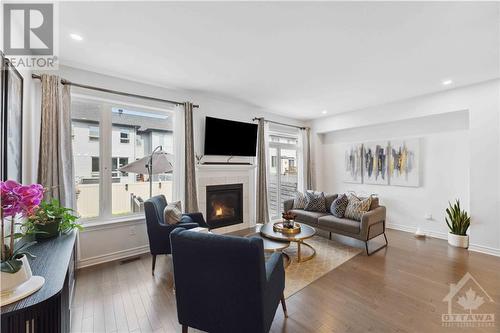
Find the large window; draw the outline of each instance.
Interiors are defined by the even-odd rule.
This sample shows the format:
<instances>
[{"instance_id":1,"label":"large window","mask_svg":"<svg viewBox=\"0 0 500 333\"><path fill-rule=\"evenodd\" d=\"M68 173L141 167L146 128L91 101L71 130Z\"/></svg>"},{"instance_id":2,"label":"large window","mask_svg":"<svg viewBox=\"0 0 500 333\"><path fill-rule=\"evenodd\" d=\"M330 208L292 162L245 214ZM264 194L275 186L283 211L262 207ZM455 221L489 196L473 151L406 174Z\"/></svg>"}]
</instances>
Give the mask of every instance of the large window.
<instances>
[{"instance_id":1,"label":"large window","mask_svg":"<svg viewBox=\"0 0 500 333\"><path fill-rule=\"evenodd\" d=\"M77 205L77 211L84 219L105 219L138 213L143 210L143 202L149 198L149 175L120 171L121 167L149 155L158 145L162 145L164 151L173 154L173 112L164 105L150 105L140 101L122 101L111 95L105 98L101 96L90 96L81 91L72 94L72 125ZM153 175L153 195L164 194L170 202L172 198L173 180L172 173Z\"/></svg>"},{"instance_id":2,"label":"large window","mask_svg":"<svg viewBox=\"0 0 500 333\"><path fill-rule=\"evenodd\" d=\"M283 205L284 201L294 198L297 190L298 178L297 162L298 146L298 132L293 128L284 128L276 126L270 128L269 143L269 159L268 166L269 170L268 195L271 219L275 219L280 217L283 210Z\"/></svg>"}]
</instances>

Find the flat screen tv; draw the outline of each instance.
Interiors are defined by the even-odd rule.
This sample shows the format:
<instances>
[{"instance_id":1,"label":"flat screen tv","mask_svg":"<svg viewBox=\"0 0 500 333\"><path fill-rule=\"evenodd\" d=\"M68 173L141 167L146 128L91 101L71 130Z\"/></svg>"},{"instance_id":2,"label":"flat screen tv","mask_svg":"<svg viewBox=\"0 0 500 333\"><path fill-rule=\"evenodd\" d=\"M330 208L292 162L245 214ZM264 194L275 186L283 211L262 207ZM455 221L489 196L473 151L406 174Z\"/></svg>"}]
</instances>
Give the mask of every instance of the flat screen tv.
<instances>
[{"instance_id":1,"label":"flat screen tv","mask_svg":"<svg viewBox=\"0 0 500 333\"><path fill-rule=\"evenodd\" d=\"M205 134L204 155L239 156L256 156L257 126L256 124L246 123L210 117L206 117L205 130Z\"/></svg>"}]
</instances>

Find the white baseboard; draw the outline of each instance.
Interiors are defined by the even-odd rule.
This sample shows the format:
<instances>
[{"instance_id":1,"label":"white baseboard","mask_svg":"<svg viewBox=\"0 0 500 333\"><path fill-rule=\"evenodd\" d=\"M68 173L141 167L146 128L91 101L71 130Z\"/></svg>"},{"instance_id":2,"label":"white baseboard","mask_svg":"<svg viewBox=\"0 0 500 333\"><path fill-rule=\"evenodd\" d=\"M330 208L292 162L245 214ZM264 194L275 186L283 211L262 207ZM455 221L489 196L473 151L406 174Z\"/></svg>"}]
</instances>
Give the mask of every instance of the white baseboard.
<instances>
[{"instance_id":1,"label":"white baseboard","mask_svg":"<svg viewBox=\"0 0 500 333\"><path fill-rule=\"evenodd\" d=\"M500 257L500 249L485 246L476 244L470 244L469 249L470 251L479 252L481 253L495 256ZM414 234L416 231L416 227L403 225L399 224L387 223L386 226L387 228L410 233ZM432 231L426 230L422 230L426 236L439 239L447 240L447 234L439 232Z\"/></svg>"},{"instance_id":2,"label":"white baseboard","mask_svg":"<svg viewBox=\"0 0 500 333\"><path fill-rule=\"evenodd\" d=\"M150 252L149 245L145 245L143 246L137 247L129 249L123 250L101 255L83 259L79 260L77 264L78 269L92 266L108 262L113 261L119 260L135 256L144 254Z\"/></svg>"},{"instance_id":3,"label":"white baseboard","mask_svg":"<svg viewBox=\"0 0 500 333\"><path fill-rule=\"evenodd\" d=\"M476 252L481 252L479 253L487 254L495 256L500 257L500 249L484 246L476 244L470 244L469 246L469 250Z\"/></svg>"}]
</instances>

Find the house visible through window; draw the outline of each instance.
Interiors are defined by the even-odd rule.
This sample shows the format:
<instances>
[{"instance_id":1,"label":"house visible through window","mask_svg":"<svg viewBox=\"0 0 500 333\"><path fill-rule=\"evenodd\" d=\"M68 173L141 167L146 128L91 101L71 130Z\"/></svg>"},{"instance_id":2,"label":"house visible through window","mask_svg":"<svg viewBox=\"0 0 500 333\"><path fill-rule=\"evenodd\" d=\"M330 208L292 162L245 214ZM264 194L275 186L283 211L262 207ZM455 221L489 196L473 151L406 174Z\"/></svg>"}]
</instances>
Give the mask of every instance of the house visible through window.
<instances>
[{"instance_id":1,"label":"house visible through window","mask_svg":"<svg viewBox=\"0 0 500 333\"><path fill-rule=\"evenodd\" d=\"M128 132L120 132L120 142L123 143L130 143L130 139L129 134Z\"/></svg>"},{"instance_id":2,"label":"house visible through window","mask_svg":"<svg viewBox=\"0 0 500 333\"><path fill-rule=\"evenodd\" d=\"M157 106L145 105L143 100L122 102L116 101L121 97L110 94L108 98L96 97L75 93L72 97L72 125L77 207L78 214L84 219L103 219L132 214L143 214L143 202L149 198L149 181L147 173L120 172L119 168L147 156L161 143L166 152L173 154L173 112L168 105L161 103ZM153 195L164 194L168 201L172 201L173 181L172 173L153 175Z\"/></svg>"},{"instance_id":3,"label":"house visible through window","mask_svg":"<svg viewBox=\"0 0 500 333\"><path fill-rule=\"evenodd\" d=\"M284 201L290 199L294 198L297 190L298 178L297 162L298 142L298 130L294 128L278 126L270 126L269 141L269 153L270 163L268 163L269 172L268 187L268 196L271 218L276 219L281 215Z\"/></svg>"},{"instance_id":4,"label":"house visible through window","mask_svg":"<svg viewBox=\"0 0 500 333\"><path fill-rule=\"evenodd\" d=\"M89 140L94 141L98 141L99 139L99 127L97 126L89 126Z\"/></svg>"}]
</instances>

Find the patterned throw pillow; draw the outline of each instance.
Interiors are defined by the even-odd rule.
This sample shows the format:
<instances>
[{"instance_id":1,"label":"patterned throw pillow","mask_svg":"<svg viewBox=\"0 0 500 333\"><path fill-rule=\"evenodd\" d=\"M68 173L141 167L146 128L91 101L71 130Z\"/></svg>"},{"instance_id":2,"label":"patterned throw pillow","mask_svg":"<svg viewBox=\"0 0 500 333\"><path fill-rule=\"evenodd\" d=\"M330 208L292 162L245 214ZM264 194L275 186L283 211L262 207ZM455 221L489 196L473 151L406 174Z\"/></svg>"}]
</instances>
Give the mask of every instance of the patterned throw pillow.
<instances>
[{"instance_id":1,"label":"patterned throw pillow","mask_svg":"<svg viewBox=\"0 0 500 333\"><path fill-rule=\"evenodd\" d=\"M304 210L308 211L321 212L326 212L326 203L325 196L323 192L318 192L306 191L306 197L307 201Z\"/></svg>"},{"instance_id":2,"label":"patterned throw pillow","mask_svg":"<svg viewBox=\"0 0 500 333\"><path fill-rule=\"evenodd\" d=\"M306 196L301 192L297 192L293 203L293 209L304 209L306 205L307 201Z\"/></svg>"},{"instance_id":3,"label":"patterned throw pillow","mask_svg":"<svg viewBox=\"0 0 500 333\"><path fill-rule=\"evenodd\" d=\"M348 204L344 216L346 218L354 220L361 221L362 216L365 212L369 211L372 199L371 196L363 200L351 194L349 195Z\"/></svg>"},{"instance_id":4,"label":"patterned throw pillow","mask_svg":"<svg viewBox=\"0 0 500 333\"><path fill-rule=\"evenodd\" d=\"M182 217L182 209L180 200L169 204L165 207L164 212L164 219L166 224L173 225L179 223Z\"/></svg>"},{"instance_id":5,"label":"patterned throw pillow","mask_svg":"<svg viewBox=\"0 0 500 333\"><path fill-rule=\"evenodd\" d=\"M347 195L343 194L342 194L333 201L330 208L331 214L339 218L343 218L349 201Z\"/></svg>"}]
</instances>

